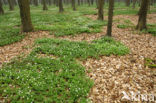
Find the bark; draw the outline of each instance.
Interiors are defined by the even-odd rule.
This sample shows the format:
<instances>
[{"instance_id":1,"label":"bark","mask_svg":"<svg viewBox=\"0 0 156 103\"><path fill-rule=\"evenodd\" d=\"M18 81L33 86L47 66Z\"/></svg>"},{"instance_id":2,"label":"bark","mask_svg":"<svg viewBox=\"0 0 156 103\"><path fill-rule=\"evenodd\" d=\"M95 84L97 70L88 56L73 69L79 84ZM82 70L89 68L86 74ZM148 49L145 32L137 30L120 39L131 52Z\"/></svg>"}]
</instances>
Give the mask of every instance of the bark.
<instances>
[{"instance_id":1,"label":"bark","mask_svg":"<svg viewBox=\"0 0 156 103\"><path fill-rule=\"evenodd\" d=\"M99 5L98 10L98 20L103 20L104 19L103 14L103 12L104 0L98 0L98 7Z\"/></svg>"},{"instance_id":2,"label":"bark","mask_svg":"<svg viewBox=\"0 0 156 103\"><path fill-rule=\"evenodd\" d=\"M63 12L64 10L63 5L63 1L61 0L59 0L59 12Z\"/></svg>"},{"instance_id":3,"label":"bark","mask_svg":"<svg viewBox=\"0 0 156 103\"><path fill-rule=\"evenodd\" d=\"M45 0L42 0L43 6L43 10L48 10L48 8Z\"/></svg>"},{"instance_id":4,"label":"bark","mask_svg":"<svg viewBox=\"0 0 156 103\"><path fill-rule=\"evenodd\" d=\"M7 0L3 0L3 2L6 6L8 4Z\"/></svg>"},{"instance_id":5,"label":"bark","mask_svg":"<svg viewBox=\"0 0 156 103\"><path fill-rule=\"evenodd\" d=\"M90 0L87 0L88 4L89 7L90 5Z\"/></svg>"},{"instance_id":6,"label":"bark","mask_svg":"<svg viewBox=\"0 0 156 103\"><path fill-rule=\"evenodd\" d=\"M134 10L137 0L133 0L133 8Z\"/></svg>"},{"instance_id":7,"label":"bark","mask_svg":"<svg viewBox=\"0 0 156 103\"><path fill-rule=\"evenodd\" d=\"M54 0L56 6L59 6L58 0Z\"/></svg>"},{"instance_id":8,"label":"bark","mask_svg":"<svg viewBox=\"0 0 156 103\"><path fill-rule=\"evenodd\" d=\"M148 10L150 13L150 8L151 0L149 0L148 5Z\"/></svg>"},{"instance_id":9,"label":"bark","mask_svg":"<svg viewBox=\"0 0 156 103\"><path fill-rule=\"evenodd\" d=\"M0 15L4 14L4 11L2 5L2 1L0 0Z\"/></svg>"},{"instance_id":10,"label":"bark","mask_svg":"<svg viewBox=\"0 0 156 103\"><path fill-rule=\"evenodd\" d=\"M147 29L146 22L147 14L148 8L149 0L142 0L139 14L139 18L138 23L136 27L136 29L140 30Z\"/></svg>"},{"instance_id":11,"label":"bark","mask_svg":"<svg viewBox=\"0 0 156 103\"><path fill-rule=\"evenodd\" d=\"M38 6L38 0L34 0L34 5L37 6Z\"/></svg>"},{"instance_id":12,"label":"bark","mask_svg":"<svg viewBox=\"0 0 156 103\"><path fill-rule=\"evenodd\" d=\"M81 0L81 5L83 5L83 0Z\"/></svg>"},{"instance_id":13,"label":"bark","mask_svg":"<svg viewBox=\"0 0 156 103\"><path fill-rule=\"evenodd\" d=\"M30 11L29 0L18 0L18 2L20 10L20 14L22 26L21 30L22 28L22 32L29 32L33 31L33 28L30 15Z\"/></svg>"},{"instance_id":14,"label":"bark","mask_svg":"<svg viewBox=\"0 0 156 103\"><path fill-rule=\"evenodd\" d=\"M111 36L112 34L112 28L113 14L114 4L114 0L109 0L109 6L108 19L107 32L107 36Z\"/></svg>"},{"instance_id":15,"label":"bark","mask_svg":"<svg viewBox=\"0 0 156 103\"><path fill-rule=\"evenodd\" d=\"M48 0L48 4L51 5L52 3L52 1L50 0Z\"/></svg>"},{"instance_id":16,"label":"bark","mask_svg":"<svg viewBox=\"0 0 156 103\"><path fill-rule=\"evenodd\" d=\"M130 6L130 0L126 0L126 6Z\"/></svg>"},{"instance_id":17,"label":"bark","mask_svg":"<svg viewBox=\"0 0 156 103\"><path fill-rule=\"evenodd\" d=\"M94 0L91 0L91 5L94 5Z\"/></svg>"},{"instance_id":18,"label":"bark","mask_svg":"<svg viewBox=\"0 0 156 103\"><path fill-rule=\"evenodd\" d=\"M75 12L76 10L75 0L72 0L72 7Z\"/></svg>"},{"instance_id":19,"label":"bark","mask_svg":"<svg viewBox=\"0 0 156 103\"><path fill-rule=\"evenodd\" d=\"M78 6L80 6L80 0L78 0Z\"/></svg>"},{"instance_id":20,"label":"bark","mask_svg":"<svg viewBox=\"0 0 156 103\"><path fill-rule=\"evenodd\" d=\"M17 1L15 0L13 0L13 4L16 5L17 5Z\"/></svg>"},{"instance_id":21,"label":"bark","mask_svg":"<svg viewBox=\"0 0 156 103\"><path fill-rule=\"evenodd\" d=\"M9 8L9 10L12 10L10 11L14 10L14 5L12 0L8 0Z\"/></svg>"}]
</instances>

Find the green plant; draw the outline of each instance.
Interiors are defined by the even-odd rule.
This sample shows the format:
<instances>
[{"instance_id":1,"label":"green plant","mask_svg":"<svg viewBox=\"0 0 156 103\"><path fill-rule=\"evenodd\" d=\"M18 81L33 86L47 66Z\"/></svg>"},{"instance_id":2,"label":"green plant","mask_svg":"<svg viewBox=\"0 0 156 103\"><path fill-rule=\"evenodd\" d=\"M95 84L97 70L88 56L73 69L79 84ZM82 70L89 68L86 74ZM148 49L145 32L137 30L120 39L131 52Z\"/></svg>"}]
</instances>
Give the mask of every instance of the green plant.
<instances>
[{"instance_id":1,"label":"green plant","mask_svg":"<svg viewBox=\"0 0 156 103\"><path fill-rule=\"evenodd\" d=\"M54 39L47 39L49 38L42 39L38 39L36 42L37 45L39 45L36 49L35 47L35 52L40 53L46 54L50 54L55 55L60 57L77 58L81 58L85 59L89 57L95 57L95 58L99 56L100 55L112 55L110 54L119 55L123 55L128 53L129 51L129 49L125 46L119 42L116 41L111 38L107 37L103 37L103 38L94 41L90 44L86 42L72 42L64 40Z\"/></svg>"},{"instance_id":2,"label":"green plant","mask_svg":"<svg viewBox=\"0 0 156 103\"><path fill-rule=\"evenodd\" d=\"M104 37L94 41L90 44L86 42L73 42L65 40L54 39L46 38L36 40L36 47L31 53L31 54L26 57L22 56L17 58L13 60L8 64L4 64L0 71L0 92L1 96L0 99L4 98L5 102L36 102L34 103L42 102L40 103L46 102L50 102L61 103L59 102L68 103L72 103L77 102L82 103L86 103L89 101L87 97L91 87L93 86L93 82L85 74L85 68L75 61L78 57L82 60L92 57L98 58L101 55L109 55L113 54L116 55L123 55L129 52L128 48L122 44L109 37ZM39 57L40 53L57 56L57 58L53 59L49 57Z\"/></svg>"},{"instance_id":3,"label":"green plant","mask_svg":"<svg viewBox=\"0 0 156 103\"><path fill-rule=\"evenodd\" d=\"M134 26L134 25L131 21L126 19L126 21L125 19L123 24L118 24L117 27L120 28L124 29L127 28L133 28Z\"/></svg>"},{"instance_id":4,"label":"green plant","mask_svg":"<svg viewBox=\"0 0 156 103\"><path fill-rule=\"evenodd\" d=\"M144 62L145 66L147 66L151 68L156 68L156 60L153 60L149 58L145 58L145 64Z\"/></svg>"}]
</instances>

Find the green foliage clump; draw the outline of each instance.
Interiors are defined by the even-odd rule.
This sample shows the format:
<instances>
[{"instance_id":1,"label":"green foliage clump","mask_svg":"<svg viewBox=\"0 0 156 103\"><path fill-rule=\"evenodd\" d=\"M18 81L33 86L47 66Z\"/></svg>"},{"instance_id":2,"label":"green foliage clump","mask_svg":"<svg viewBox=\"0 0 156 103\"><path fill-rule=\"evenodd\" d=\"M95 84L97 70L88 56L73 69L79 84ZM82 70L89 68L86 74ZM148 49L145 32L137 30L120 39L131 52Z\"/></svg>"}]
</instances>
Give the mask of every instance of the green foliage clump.
<instances>
[{"instance_id":1,"label":"green foliage clump","mask_svg":"<svg viewBox=\"0 0 156 103\"><path fill-rule=\"evenodd\" d=\"M46 39L40 39L36 41L36 44L39 45L35 50L37 53L50 54L55 55L60 57L64 56L70 58L81 58L85 59L89 57L95 57L95 58L101 55L112 55L110 54L119 55L124 55L128 53L129 51L129 49L125 46L119 42L116 41L109 37L104 37L102 38L94 41L90 44L86 42L72 42L65 40L50 39L44 38Z\"/></svg>"},{"instance_id":2,"label":"green foliage clump","mask_svg":"<svg viewBox=\"0 0 156 103\"><path fill-rule=\"evenodd\" d=\"M83 16L78 12L73 12L69 10L68 12L63 13L59 14L61 13L55 13L55 11L52 15L51 12L52 11L46 11L49 13L43 13L42 17L35 17L40 15L34 14L33 15L34 17L32 18L38 18L37 22L36 19L33 19L34 25L35 23L35 28L39 30L46 30L51 31L51 34L54 34L56 36L73 35L83 33L94 33L99 32L101 31L101 27L106 25L106 22L101 22L97 20L95 21Z\"/></svg>"},{"instance_id":3,"label":"green foliage clump","mask_svg":"<svg viewBox=\"0 0 156 103\"><path fill-rule=\"evenodd\" d=\"M129 27L133 28L134 26L134 24L129 20L124 20L124 23L122 24L118 24L117 27L122 29L131 28Z\"/></svg>"},{"instance_id":4,"label":"green foliage clump","mask_svg":"<svg viewBox=\"0 0 156 103\"><path fill-rule=\"evenodd\" d=\"M20 33L20 25L19 27L20 20L18 13L14 12L7 12L9 13L5 13L5 14L0 16L0 46L2 46L13 43L19 41L23 39L25 35Z\"/></svg>"},{"instance_id":5,"label":"green foliage clump","mask_svg":"<svg viewBox=\"0 0 156 103\"><path fill-rule=\"evenodd\" d=\"M49 103L68 103L81 102L85 103L88 101L87 98L89 92L91 87L93 86L93 82L88 78L85 75L85 68L73 61L67 58L52 59L50 58L41 58L33 56L29 56L26 58L21 58L24 60L16 60L4 66L4 67L0 69L0 92L1 96L0 99L5 98L5 102L11 101L12 102L20 102L31 103L29 102L41 103L45 102Z\"/></svg>"},{"instance_id":6,"label":"green foliage clump","mask_svg":"<svg viewBox=\"0 0 156 103\"><path fill-rule=\"evenodd\" d=\"M149 33L153 35L154 36L156 36L156 24L147 24L147 29L142 30L141 33Z\"/></svg>"},{"instance_id":7,"label":"green foliage clump","mask_svg":"<svg viewBox=\"0 0 156 103\"><path fill-rule=\"evenodd\" d=\"M145 58L145 66L147 66L151 68L156 68L156 60L153 60L149 58Z\"/></svg>"},{"instance_id":8,"label":"green foliage clump","mask_svg":"<svg viewBox=\"0 0 156 103\"><path fill-rule=\"evenodd\" d=\"M123 29L129 28L129 26L125 24L118 24L117 27Z\"/></svg>"},{"instance_id":9,"label":"green foliage clump","mask_svg":"<svg viewBox=\"0 0 156 103\"><path fill-rule=\"evenodd\" d=\"M148 27L147 32L153 35L154 36L156 36L156 24L147 24Z\"/></svg>"},{"instance_id":10,"label":"green foliage clump","mask_svg":"<svg viewBox=\"0 0 156 103\"><path fill-rule=\"evenodd\" d=\"M41 6L37 7L31 6L31 14L32 22L35 28L35 30L45 30L49 31L56 36L73 35L79 34L82 33L94 33L101 32L101 27L106 25L106 22L101 22L97 20L92 20L84 16L83 17L82 9L79 10L74 12L70 9L66 8L67 10L63 13L58 13L57 8L58 7L50 7L48 11L42 11L42 7ZM2 46L16 42L22 40L24 37L24 35L20 34L20 27L21 27L19 11L18 8L14 8L17 9L12 12L13 11L6 11L4 15L0 16L0 46ZM86 9L88 13L88 11L92 12L91 10L87 9ZM94 12L96 12L95 10Z\"/></svg>"},{"instance_id":11,"label":"green foliage clump","mask_svg":"<svg viewBox=\"0 0 156 103\"><path fill-rule=\"evenodd\" d=\"M19 29L7 29L7 31L4 27L4 29L0 29L0 46L2 46L16 42L21 40L26 36L24 34L20 34L19 31Z\"/></svg>"},{"instance_id":12,"label":"green foliage clump","mask_svg":"<svg viewBox=\"0 0 156 103\"><path fill-rule=\"evenodd\" d=\"M44 103L42 102L61 103L73 103L77 102L82 103L87 103L88 101L87 97L91 87L93 86L93 82L85 75L85 68L76 62L76 58L85 59L89 57L94 57L96 58L101 55L109 55L113 54L118 55L123 55L129 52L128 48L119 42L116 41L109 37L104 37L98 40L95 40L90 44L86 42L75 42L63 40L46 38L36 40L36 45L37 47L33 50L31 54L24 58L24 57L16 59L9 63L4 65L0 70L0 89L1 99L5 100L5 102L11 101L12 102L33 102L37 103L39 102ZM49 57L40 57L41 52L43 54L47 54L56 56L57 58L53 59Z\"/></svg>"}]
</instances>

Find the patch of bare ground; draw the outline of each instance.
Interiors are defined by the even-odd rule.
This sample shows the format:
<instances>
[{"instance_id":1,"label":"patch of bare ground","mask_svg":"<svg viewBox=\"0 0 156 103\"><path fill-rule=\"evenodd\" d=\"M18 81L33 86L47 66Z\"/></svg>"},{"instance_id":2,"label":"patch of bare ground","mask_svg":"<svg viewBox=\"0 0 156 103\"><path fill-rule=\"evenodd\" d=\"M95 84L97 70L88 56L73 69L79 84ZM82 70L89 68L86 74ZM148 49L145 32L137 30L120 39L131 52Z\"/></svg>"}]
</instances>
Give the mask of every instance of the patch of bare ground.
<instances>
[{"instance_id":1,"label":"patch of bare ground","mask_svg":"<svg viewBox=\"0 0 156 103\"><path fill-rule=\"evenodd\" d=\"M0 65L5 62L8 62L13 58L22 54L29 54L31 51L33 47L34 41L34 40L38 38L49 37L54 37L51 35L48 34L50 33L43 31L38 31L40 32L35 32L27 33L25 38L21 41L14 43L10 45L5 45L7 46L0 47Z\"/></svg>"},{"instance_id":2,"label":"patch of bare ground","mask_svg":"<svg viewBox=\"0 0 156 103\"><path fill-rule=\"evenodd\" d=\"M112 34L113 38L120 41L129 47L131 51L130 54L123 56L112 56L108 57L106 56L102 56L99 60L93 59L89 59L86 61L82 63L87 69L86 72L89 77L93 80L94 80L95 84L89 96L93 103L123 103L127 102L129 103L133 103L133 101L127 101L129 100L122 101L121 99L123 95L121 91L125 91L130 97L130 91L132 91L136 93L140 92L140 94L154 94L156 97L156 68L152 69L149 68L144 66L144 60L145 58L149 58L156 59L156 37L153 36L149 34L135 34L131 31L128 29L120 29L116 27L118 23L114 23L113 26L113 30ZM123 20L127 19L131 20L136 26L137 20L137 16L132 15L126 16L128 15L120 15L114 17L114 20L117 19ZM156 22L155 18L156 14L149 14L148 17L147 22L150 23L154 23ZM95 19L97 17L93 14L91 18ZM134 103L143 103L138 101L137 101ZM106 28L104 28L104 31L106 31Z\"/></svg>"}]
</instances>

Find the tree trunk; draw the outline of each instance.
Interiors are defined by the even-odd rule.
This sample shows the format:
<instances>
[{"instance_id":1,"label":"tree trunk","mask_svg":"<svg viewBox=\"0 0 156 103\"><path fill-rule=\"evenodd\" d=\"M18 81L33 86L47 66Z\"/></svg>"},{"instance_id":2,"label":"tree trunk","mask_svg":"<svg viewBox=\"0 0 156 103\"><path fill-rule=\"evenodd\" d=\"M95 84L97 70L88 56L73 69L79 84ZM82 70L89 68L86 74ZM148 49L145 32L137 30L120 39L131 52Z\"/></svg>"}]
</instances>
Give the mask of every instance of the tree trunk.
<instances>
[{"instance_id":1,"label":"tree trunk","mask_svg":"<svg viewBox=\"0 0 156 103\"><path fill-rule=\"evenodd\" d=\"M149 0L148 5L148 12L150 12L150 8L151 0Z\"/></svg>"},{"instance_id":2,"label":"tree trunk","mask_svg":"<svg viewBox=\"0 0 156 103\"><path fill-rule=\"evenodd\" d=\"M8 0L9 8L9 10L12 10L10 11L14 10L14 5L12 0Z\"/></svg>"},{"instance_id":3,"label":"tree trunk","mask_svg":"<svg viewBox=\"0 0 156 103\"><path fill-rule=\"evenodd\" d=\"M59 11L60 13L64 11L63 6L63 1L61 0L59 0Z\"/></svg>"},{"instance_id":4,"label":"tree trunk","mask_svg":"<svg viewBox=\"0 0 156 103\"><path fill-rule=\"evenodd\" d=\"M48 8L45 0L42 0L43 6L43 10L48 10Z\"/></svg>"},{"instance_id":5,"label":"tree trunk","mask_svg":"<svg viewBox=\"0 0 156 103\"><path fill-rule=\"evenodd\" d=\"M38 6L38 0L34 0L34 5L37 6Z\"/></svg>"},{"instance_id":6,"label":"tree trunk","mask_svg":"<svg viewBox=\"0 0 156 103\"><path fill-rule=\"evenodd\" d=\"M112 26L113 16L114 2L114 0L109 0L109 6L108 19L107 32L107 36L111 36L112 34L111 35L112 30Z\"/></svg>"},{"instance_id":7,"label":"tree trunk","mask_svg":"<svg viewBox=\"0 0 156 103\"><path fill-rule=\"evenodd\" d=\"M104 0L98 0L98 7L99 5L98 10L98 20L103 20L104 19L103 14L103 12Z\"/></svg>"},{"instance_id":8,"label":"tree trunk","mask_svg":"<svg viewBox=\"0 0 156 103\"><path fill-rule=\"evenodd\" d=\"M20 10L20 14L22 26L22 32L29 32L33 31L33 28L30 15L30 11L29 0L18 0L18 2Z\"/></svg>"},{"instance_id":9,"label":"tree trunk","mask_svg":"<svg viewBox=\"0 0 156 103\"><path fill-rule=\"evenodd\" d=\"M142 0L140 9L139 14L139 18L138 23L136 27L136 29L141 30L146 29L147 28L146 24L146 20L148 8L149 0Z\"/></svg>"},{"instance_id":10,"label":"tree trunk","mask_svg":"<svg viewBox=\"0 0 156 103\"><path fill-rule=\"evenodd\" d=\"M75 12L76 10L75 0L72 0L72 7Z\"/></svg>"},{"instance_id":11,"label":"tree trunk","mask_svg":"<svg viewBox=\"0 0 156 103\"><path fill-rule=\"evenodd\" d=\"M54 1L57 7L58 6L59 6L58 0L54 0Z\"/></svg>"},{"instance_id":12,"label":"tree trunk","mask_svg":"<svg viewBox=\"0 0 156 103\"><path fill-rule=\"evenodd\" d=\"M130 0L126 0L126 6L130 6Z\"/></svg>"},{"instance_id":13,"label":"tree trunk","mask_svg":"<svg viewBox=\"0 0 156 103\"><path fill-rule=\"evenodd\" d=\"M17 1L15 0L13 0L13 5L17 5Z\"/></svg>"},{"instance_id":14,"label":"tree trunk","mask_svg":"<svg viewBox=\"0 0 156 103\"><path fill-rule=\"evenodd\" d=\"M50 0L48 0L48 4L51 5L52 3L52 1Z\"/></svg>"},{"instance_id":15,"label":"tree trunk","mask_svg":"<svg viewBox=\"0 0 156 103\"><path fill-rule=\"evenodd\" d=\"M6 5L9 3L5 0L3 0L3 3Z\"/></svg>"},{"instance_id":16,"label":"tree trunk","mask_svg":"<svg viewBox=\"0 0 156 103\"><path fill-rule=\"evenodd\" d=\"M133 8L134 10L137 0L133 0Z\"/></svg>"},{"instance_id":17,"label":"tree trunk","mask_svg":"<svg viewBox=\"0 0 156 103\"><path fill-rule=\"evenodd\" d=\"M80 6L80 0L78 0L78 6Z\"/></svg>"},{"instance_id":18,"label":"tree trunk","mask_svg":"<svg viewBox=\"0 0 156 103\"><path fill-rule=\"evenodd\" d=\"M90 5L90 0L87 0L88 4L89 7Z\"/></svg>"},{"instance_id":19,"label":"tree trunk","mask_svg":"<svg viewBox=\"0 0 156 103\"><path fill-rule=\"evenodd\" d=\"M2 1L0 0L0 15L4 14L4 11L2 5Z\"/></svg>"},{"instance_id":20,"label":"tree trunk","mask_svg":"<svg viewBox=\"0 0 156 103\"><path fill-rule=\"evenodd\" d=\"M91 0L91 5L94 5L94 0Z\"/></svg>"},{"instance_id":21,"label":"tree trunk","mask_svg":"<svg viewBox=\"0 0 156 103\"><path fill-rule=\"evenodd\" d=\"M83 0L81 0L81 5L83 5Z\"/></svg>"}]
</instances>

